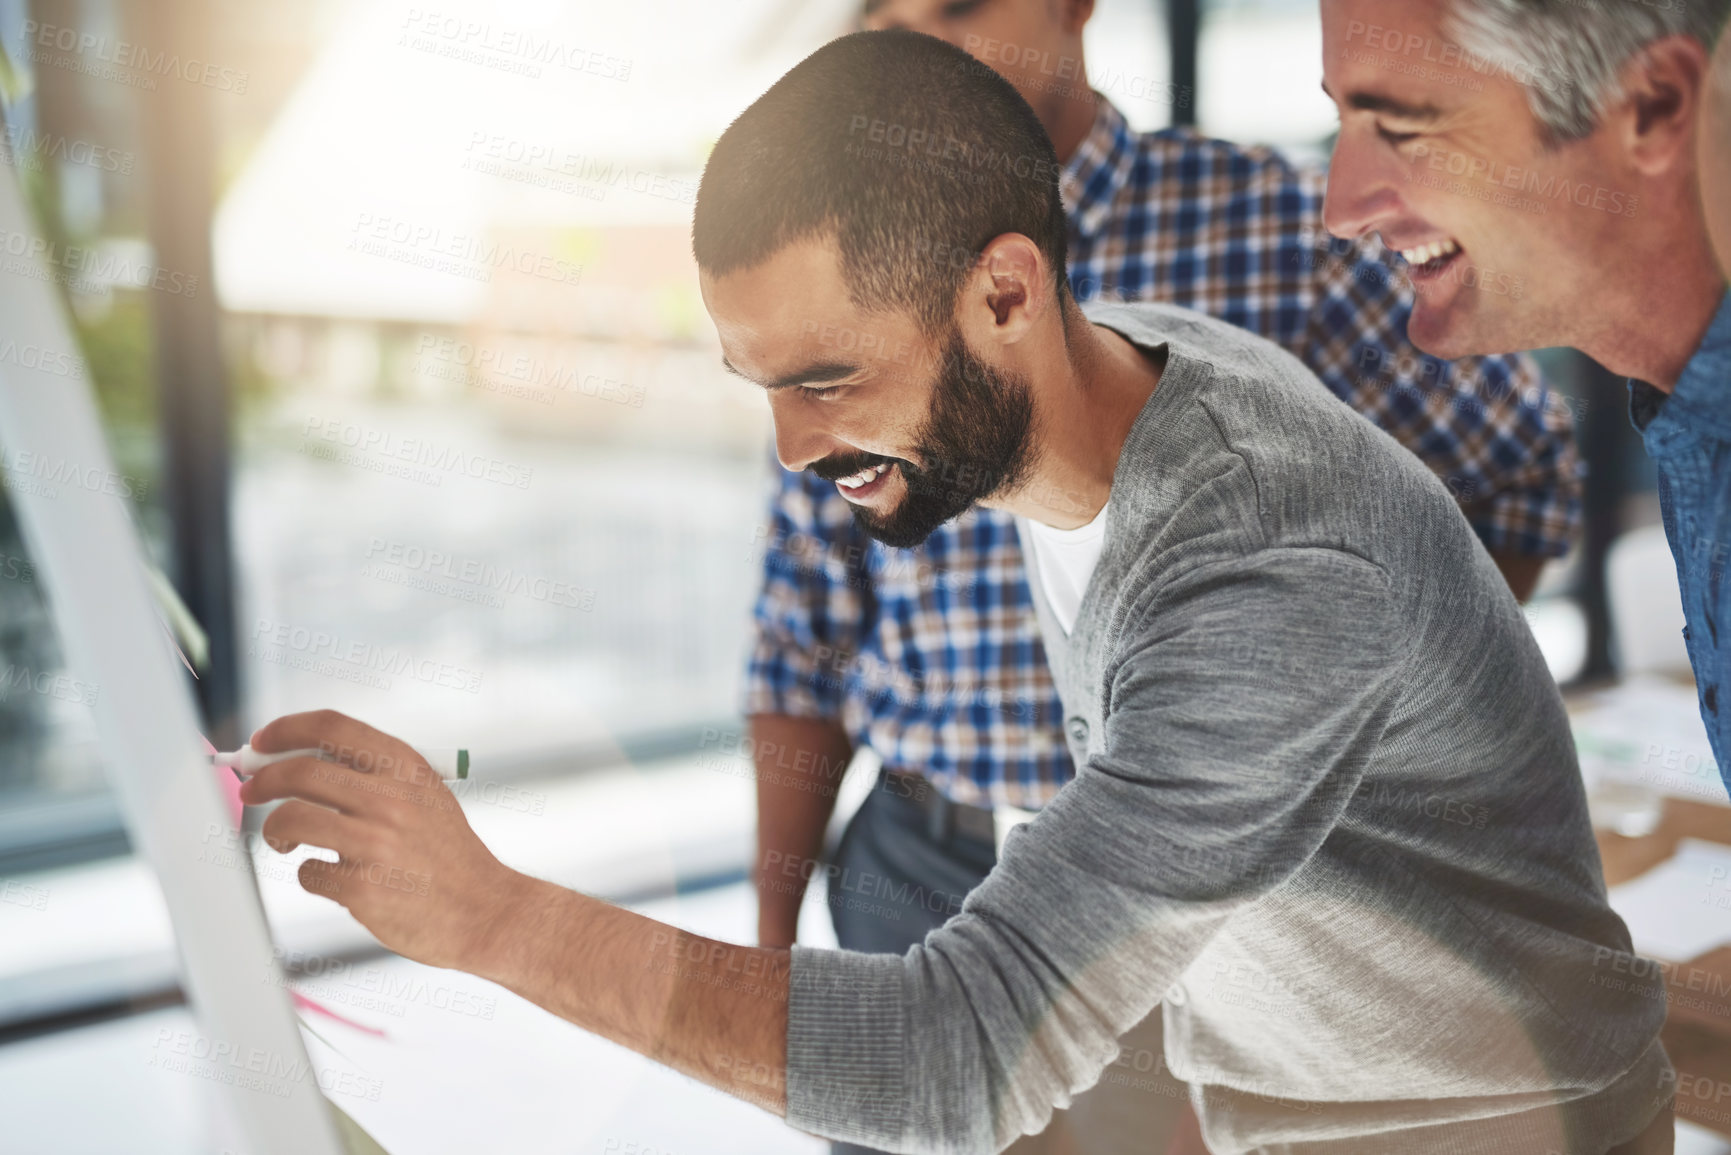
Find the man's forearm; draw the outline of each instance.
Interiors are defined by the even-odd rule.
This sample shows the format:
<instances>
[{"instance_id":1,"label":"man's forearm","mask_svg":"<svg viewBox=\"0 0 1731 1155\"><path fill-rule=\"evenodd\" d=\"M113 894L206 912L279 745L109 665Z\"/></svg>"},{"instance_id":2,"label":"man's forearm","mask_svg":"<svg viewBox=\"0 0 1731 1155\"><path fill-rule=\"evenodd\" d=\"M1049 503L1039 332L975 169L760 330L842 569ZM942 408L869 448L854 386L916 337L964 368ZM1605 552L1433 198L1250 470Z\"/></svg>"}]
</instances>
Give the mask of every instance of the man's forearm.
<instances>
[{"instance_id":1,"label":"man's forearm","mask_svg":"<svg viewBox=\"0 0 1731 1155\"><path fill-rule=\"evenodd\" d=\"M699 937L545 881L517 874L502 895L495 924L479 936L461 968L497 983L574 1024L781 1116L786 1113L786 1051L789 951L731 945Z\"/></svg>"},{"instance_id":2,"label":"man's forearm","mask_svg":"<svg viewBox=\"0 0 1731 1155\"><path fill-rule=\"evenodd\" d=\"M846 733L838 721L775 715L756 715L749 719L756 771L757 846L753 877L759 903L759 943L782 948L794 943L799 913L811 868L821 851L824 833L853 750Z\"/></svg>"}]
</instances>

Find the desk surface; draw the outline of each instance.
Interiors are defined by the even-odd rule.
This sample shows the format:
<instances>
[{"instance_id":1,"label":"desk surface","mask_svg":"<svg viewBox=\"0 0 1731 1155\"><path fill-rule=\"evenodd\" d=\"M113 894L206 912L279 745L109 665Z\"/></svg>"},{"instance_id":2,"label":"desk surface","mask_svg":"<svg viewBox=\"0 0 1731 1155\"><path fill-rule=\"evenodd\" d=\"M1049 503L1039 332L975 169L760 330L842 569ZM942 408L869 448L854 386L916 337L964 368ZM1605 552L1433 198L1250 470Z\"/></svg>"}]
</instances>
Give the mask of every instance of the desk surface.
<instances>
[{"instance_id":1,"label":"desk surface","mask_svg":"<svg viewBox=\"0 0 1731 1155\"><path fill-rule=\"evenodd\" d=\"M1661 821L1652 834L1633 838L1606 831L1596 832L1607 885L1616 886L1643 873L1672 855L1683 838L1695 838L1731 845L1731 807L1668 796L1664 801Z\"/></svg>"},{"instance_id":2,"label":"desk surface","mask_svg":"<svg viewBox=\"0 0 1731 1155\"><path fill-rule=\"evenodd\" d=\"M365 961L295 985L350 1017L389 1032L383 1041L320 1018L312 1026L342 1054L309 1039L313 1072L330 1096L395 1155L464 1155L496 1151L554 1155L823 1155L829 1145L789 1128L779 1119L588 1034L483 980L390 957ZM197 1029L188 1009L178 1006L0 1047L0 1150L65 1155L215 1155L242 1150L213 1105L218 1080L234 1077L235 1065L194 1059L185 1043ZM741 885L641 906L643 912L705 934L741 939L754 911L748 887Z\"/></svg>"}]
</instances>

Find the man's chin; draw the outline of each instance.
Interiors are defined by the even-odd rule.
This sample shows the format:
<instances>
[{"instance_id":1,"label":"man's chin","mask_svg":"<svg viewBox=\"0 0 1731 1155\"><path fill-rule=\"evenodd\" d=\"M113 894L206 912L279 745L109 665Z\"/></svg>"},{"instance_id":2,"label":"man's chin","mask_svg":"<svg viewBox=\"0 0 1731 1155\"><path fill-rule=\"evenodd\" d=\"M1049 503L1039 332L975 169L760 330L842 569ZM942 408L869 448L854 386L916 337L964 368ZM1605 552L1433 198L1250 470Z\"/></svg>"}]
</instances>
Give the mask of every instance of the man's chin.
<instances>
[{"instance_id":1,"label":"man's chin","mask_svg":"<svg viewBox=\"0 0 1731 1155\"><path fill-rule=\"evenodd\" d=\"M856 524L871 538L887 546L905 549L917 547L925 542L949 517L936 520L904 516L899 509L884 517L863 508L855 507L853 511Z\"/></svg>"},{"instance_id":2,"label":"man's chin","mask_svg":"<svg viewBox=\"0 0 1731 1155\"><path fill-rule=\"evenodd\" d=\"M973 502L958 504L957 495L944 495L916 492L905 495L889 510L882 513L858 504L852 508L855 522L867 535L887 546L898 548L914 548L924 543L939 527L966 512Z\"/></svg>"},{"instance_id":3,"label":"man's chin","mask_svg":"<svg viewBox=\"0 0 1731 1155\"><path fill-rule=\"evenodd\" d=\"M1485 342L1475 339L1477 326L1469 308L1458 297L1441 304L1431 304L1421 294L1416 301L1408 323L1408 338L1421 352L1443 360L1452 360L1467 356L1510 352L1512 350L1479 348Z\"/></svg>"}]
</instances>

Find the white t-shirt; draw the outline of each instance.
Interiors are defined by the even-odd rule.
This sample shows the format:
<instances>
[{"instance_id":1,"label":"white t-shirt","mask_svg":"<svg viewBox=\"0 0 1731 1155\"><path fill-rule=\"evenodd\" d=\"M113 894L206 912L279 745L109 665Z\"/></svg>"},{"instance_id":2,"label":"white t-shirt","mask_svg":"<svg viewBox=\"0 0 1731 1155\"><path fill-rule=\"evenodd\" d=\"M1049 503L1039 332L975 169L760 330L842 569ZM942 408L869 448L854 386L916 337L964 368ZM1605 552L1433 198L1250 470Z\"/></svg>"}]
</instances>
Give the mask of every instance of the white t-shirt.
<instances>
[{"instance_id":1,"label":"white t-shirt","mask_svg":"<svg viewBox=\"0 0 1731 1155\"><path fill-rule=\"evenodd\" d=\"M1019 522L1024 530L1024 545L1038 571L1039 581L1049 608L1066 635L1071 632L1083 597L1102 552L1110 506L1109 501L1091 522L1074 530L1061 530L1024 518Z\"/></svg>"}]
</instances>

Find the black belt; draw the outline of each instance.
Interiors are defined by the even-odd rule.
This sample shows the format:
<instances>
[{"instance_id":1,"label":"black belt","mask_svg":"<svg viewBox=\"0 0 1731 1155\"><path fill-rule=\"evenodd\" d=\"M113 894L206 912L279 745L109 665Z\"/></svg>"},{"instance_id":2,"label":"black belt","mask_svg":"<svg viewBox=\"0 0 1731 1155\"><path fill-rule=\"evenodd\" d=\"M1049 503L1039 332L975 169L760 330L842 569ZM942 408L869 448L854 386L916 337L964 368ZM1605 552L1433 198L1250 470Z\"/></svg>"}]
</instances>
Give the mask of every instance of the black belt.
<instances>
[{"instance_id":1,"label":"black belt","mask_svg":"<svg viewBox=\"0 0 1731 1155\"><path fill-rule=\"evenodd\" d=\"M944 795L923 775L897 771L885 771L880 787L888 793L922 812L926 820L926 832L931 841L942 844L952 837L995 846L996 836L994 813L991 808L958 803Z\"/></svg>"}]
</instances>

